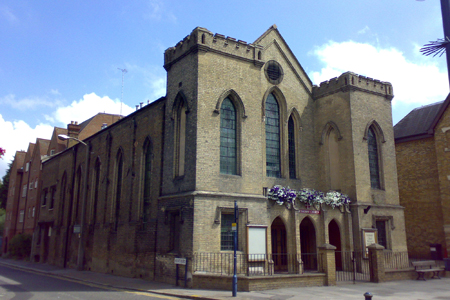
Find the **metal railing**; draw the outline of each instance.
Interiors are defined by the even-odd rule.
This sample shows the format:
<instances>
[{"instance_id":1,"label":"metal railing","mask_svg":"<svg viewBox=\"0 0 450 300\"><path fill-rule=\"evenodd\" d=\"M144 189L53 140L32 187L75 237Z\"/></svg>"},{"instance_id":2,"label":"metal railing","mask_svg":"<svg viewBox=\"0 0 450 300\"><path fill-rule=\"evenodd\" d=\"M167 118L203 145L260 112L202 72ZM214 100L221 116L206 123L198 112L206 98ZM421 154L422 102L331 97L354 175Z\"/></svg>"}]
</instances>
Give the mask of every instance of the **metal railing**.
<instances>
[{"instance_id":1,"label":"metal railing","mask_svg":"<svg viewBox=\"0 0 450 300\"><path fill-rule=\"evenodd\" d=\"M281 274L301 274L318 270L318 257L317 253L296 254L241 254L236 254L237 260L237 267L236 271L237 275L252 276L267 276ZM222 275L233 275L234 271L234 257L233 253L195 253L193 263L194 272L199 273Z\"/></svg>"},{"instance_id":2,"label":"metal railing","mask_svg":"<svg viewBox=\"0 0 450 300\"><path fill-rule=\"evenodd\" d=\"M370 267L369 260L365 257L365 253L360 251L335 251L336 273L336 281L370 281Z\"/></svg>"},{"instance_id":3,"label":"metal railing","mask_svg":"<svg viewBox=\"0 0 450 300\"><path fill-rule=\"evenodd\" d=\"M385 269L388 270L398 270L410 268L412 266L407 252L397 252L388 251L384 252L384 257Z\"/></svg>"}]
</instances>

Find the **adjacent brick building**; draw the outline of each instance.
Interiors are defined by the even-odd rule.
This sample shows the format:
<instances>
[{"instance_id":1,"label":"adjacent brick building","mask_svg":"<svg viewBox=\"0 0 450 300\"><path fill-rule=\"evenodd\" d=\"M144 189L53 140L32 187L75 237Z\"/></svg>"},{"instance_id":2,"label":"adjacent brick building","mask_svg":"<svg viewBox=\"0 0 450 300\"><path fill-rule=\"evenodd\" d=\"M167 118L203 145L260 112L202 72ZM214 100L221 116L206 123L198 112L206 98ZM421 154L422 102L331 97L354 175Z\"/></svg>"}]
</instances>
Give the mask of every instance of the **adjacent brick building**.
<instances>
[{"instance_id":1,"label":"adjacent brick building","mask_svg":"<svg viewBox=\"0 0 450 300\"><path fill-rule=\"evenodd\" d=\"M17 151L11 169L11 178L10 182L6 208L6 215L5 228L4 232L5 242L2 247L2 253L8 253L8 241L17 234L33 234L36 226L39 212L41 198L42 184L42 162L48 159L53 155L67 149L66 143L58 139L58 135L63 134L71 134L67 129L55 127L51 139L49 140L38 138L35 143L30 143L27 152ZM100 130L102 126L106 126L115 122L120 119L121 116L102 113L100 113L78 125L70 124L67 127L76 126L76 135L80 134L81 138L85 138ZM55 197L55 193L43 195L45 200L48 197ZM20 188L20 192L16 191Z\"/></svg>"},{"instance_id":2,"label":"adjacent brick building","mask_svg":"<svg viewBox=\"0 0 450 300\"><path fill-rule=\"evenodd\" d=\"M214 257L229 257L232 247L231 233L235 201L238 206L239 254L260 254L256 259L240 263L242 275L252 272L267 272L300 273L305 269L318 269L318 247L326 252L331 249L365 251L367 240L363 239L365 232L378 232L378 241L389 251L407 251L403 210L399 203L391 107L393 93L392 84L348 72L315 87L276 27L272 26L252 44L213 33L199 26L175 46L165 50L164 67L167 72L167 92L166 96L140 109L110 126L59 153L43 163L43 194L54 194L42 203L33 253L33 259L54 264L122 275L174 282L176 270L174 258L187 258L189 286L210 288L212 283L219 285L227 281L213 276L224 273L213 271L226 263ZM277 205L267 199L267 192L274 184L294 189L311 188L323 191L337 190L348 195L352 201L350 206L334 209L324 204L312 209L299 210ZM305 285L331 284L322 273L303 278ZM248 283L261 288L274 286L269 281ZM336 257L336 266L341 268L342 258Z\"/></svg>"},{"instance_id":3,"label":"adjacent brick building","mask_svg":"<svg viewBox=\"0 0 450 300\"><path fill-rule=\"evenodd\" d=\"M394 126L396 149L400 202L405 208L405 219L407 231L407 239L408 249L411 255L417 257L426 257L436 259L441 259L448 256L450 249L450 165L449 157L450 148L450 96L444 101L417 108L412 111Z\"/></svg>"}]
</instances>

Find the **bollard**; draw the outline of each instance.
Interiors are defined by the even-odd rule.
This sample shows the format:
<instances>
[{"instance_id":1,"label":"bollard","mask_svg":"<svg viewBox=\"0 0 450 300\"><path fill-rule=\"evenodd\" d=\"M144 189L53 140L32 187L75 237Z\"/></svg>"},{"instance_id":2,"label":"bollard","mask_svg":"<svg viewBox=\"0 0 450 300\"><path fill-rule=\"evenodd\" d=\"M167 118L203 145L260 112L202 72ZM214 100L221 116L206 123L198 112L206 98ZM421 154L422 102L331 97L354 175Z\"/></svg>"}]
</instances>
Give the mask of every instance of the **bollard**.
<instances>
[{"instance_id":1,"label":"bollard","mask_svg":"<svg viewBox=\"0 0 450 300\"><path fill-rule=\"evenodd\" d=\"M371 300L373 296L372 294L373 293L367 292L363 295L365 296L365 300Z\"/></svg>"}]
</instances>

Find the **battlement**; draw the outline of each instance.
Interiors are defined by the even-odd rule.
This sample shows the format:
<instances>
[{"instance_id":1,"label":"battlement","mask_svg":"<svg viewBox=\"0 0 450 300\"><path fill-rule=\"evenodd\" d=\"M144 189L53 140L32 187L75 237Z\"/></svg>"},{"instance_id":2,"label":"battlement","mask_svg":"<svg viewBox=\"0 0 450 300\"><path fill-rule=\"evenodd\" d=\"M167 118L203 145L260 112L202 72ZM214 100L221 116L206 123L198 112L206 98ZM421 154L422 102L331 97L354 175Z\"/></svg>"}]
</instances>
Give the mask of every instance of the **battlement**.
<instances>
[{"instance_id":1,"label":"battlement","mask_svg":"<svg viewBox=\"0 0 450 300\"><path fill-rule=\"evenodd\" d=\"M193 52L202 51L209 52L209 51L251 62L253 62L262 66L263 51L263 47L259 45L255 45L247 42L230 37L226 37L221 34L214 34L205 28L197 27L187 36L181 41L177 43L175 47L170 47L165 51L164 60L164 67L168 70L172 65L185 56Z\"/></svg>"},{"instance_id":2,"label":"battlement","mask_svg":"<svg viewBox=\"0 0 450 300\"><path fill-rule=\"evenodd\" d=\"M342 74L338 77L333 78L327 81L320 83L320 86L313 86L313 97L316 99L341 91L344 92L350 90L355 90L364 91L372 94L376 94L384 97L388 99L388 100L392 100L393 96L393 88L391 83L387 82L383 82L379 80L364 76L351 72L347 72Z\"/></svg>"}]
</instances>

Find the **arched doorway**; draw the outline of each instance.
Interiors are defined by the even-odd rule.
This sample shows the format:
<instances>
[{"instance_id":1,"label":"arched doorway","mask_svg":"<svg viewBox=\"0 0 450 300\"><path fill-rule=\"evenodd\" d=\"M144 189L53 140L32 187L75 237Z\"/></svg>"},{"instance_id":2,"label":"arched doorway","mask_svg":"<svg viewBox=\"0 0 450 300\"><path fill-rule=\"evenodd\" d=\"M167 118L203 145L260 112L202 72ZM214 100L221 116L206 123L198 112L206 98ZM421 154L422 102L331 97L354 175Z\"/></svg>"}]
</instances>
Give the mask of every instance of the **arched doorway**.
<instances>
[{"instance_id":1,"label":"arched doorway","mask_svg":"<svg viewBox=\"0 0 450 300\"><path fill-rule=\"evenodd\" d=\"M317 270L317 258L316 239L315 228L310 218L306 216L303 220L300 225L300 232L301 252L304 270Z\"/></svg>"},{"instance_id":2,"label":"arched doorway","mask_svg":"<svg viewBox=\"0 0 450 300\"><path fill-rule=\"evenodd\" d=\"M342 259L341 236L339 227L336 221L334 220L333 220L329 223L328 227L329 237L329 243L334 246L336 247L335 254L335 260L336 268L337 272L342 270Z\"/></svg>"},{"instance_id":3,"label":"arched doorway","mask_svg":"<svg viewBox=\"0 0 450 300\"><path fill-rule=\"evenodd\" d=\"M287 261L287 246L286 229L284 224L280 217L277 217L273 222L271 226L271 234L272 254L272 258L274 262L274 272L284 272L288 270Z\"/></svg>"}]
</instances>

